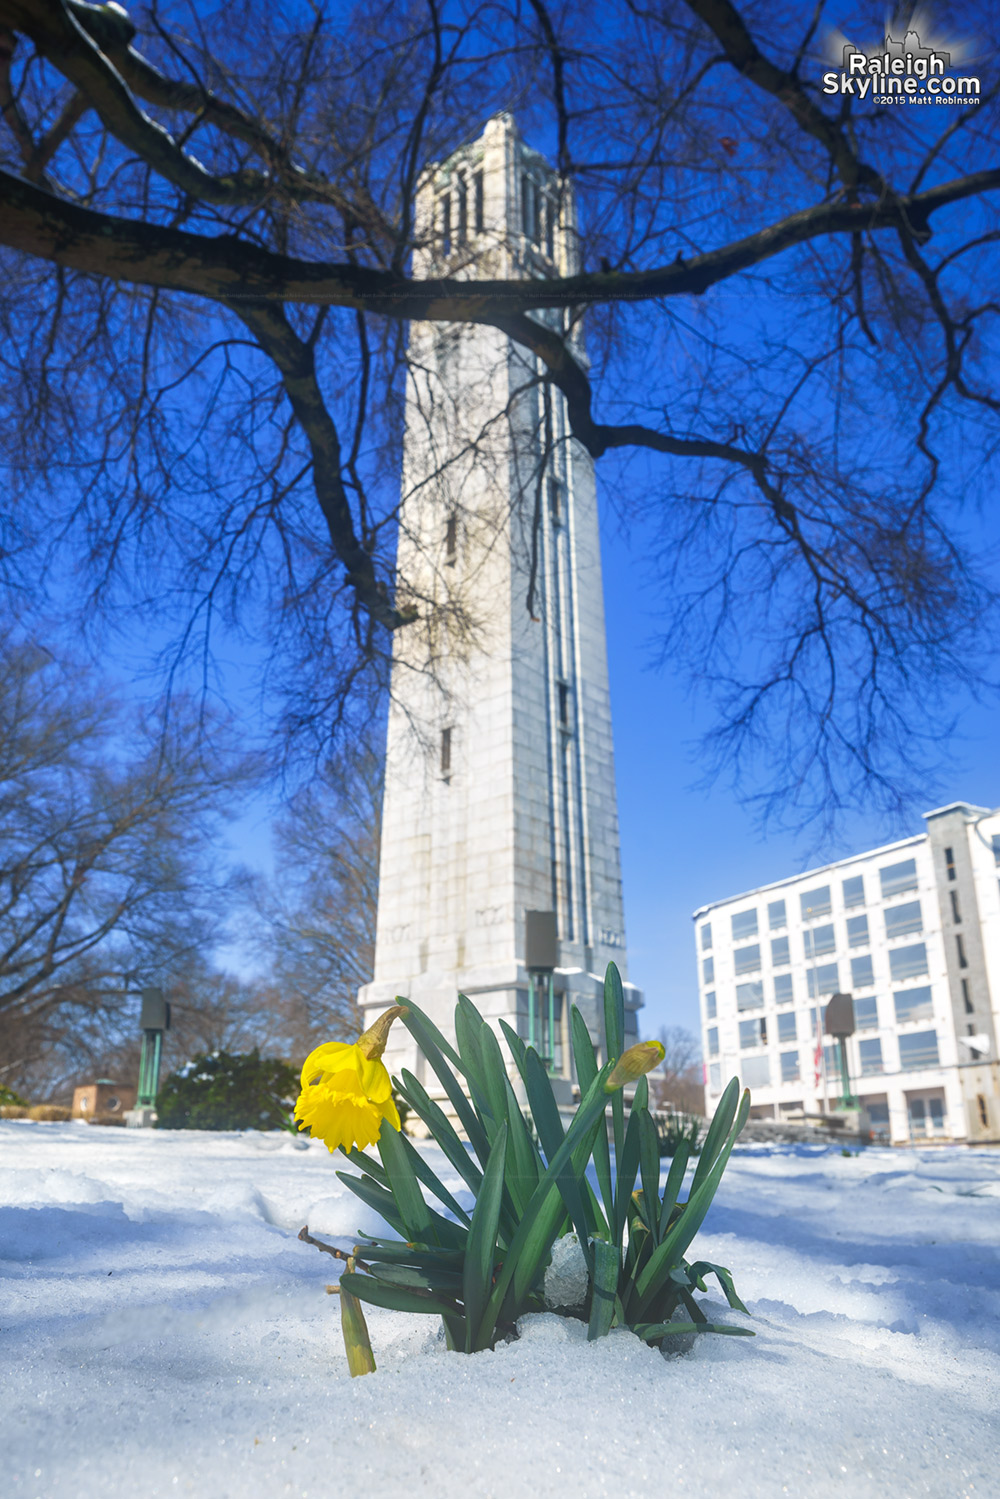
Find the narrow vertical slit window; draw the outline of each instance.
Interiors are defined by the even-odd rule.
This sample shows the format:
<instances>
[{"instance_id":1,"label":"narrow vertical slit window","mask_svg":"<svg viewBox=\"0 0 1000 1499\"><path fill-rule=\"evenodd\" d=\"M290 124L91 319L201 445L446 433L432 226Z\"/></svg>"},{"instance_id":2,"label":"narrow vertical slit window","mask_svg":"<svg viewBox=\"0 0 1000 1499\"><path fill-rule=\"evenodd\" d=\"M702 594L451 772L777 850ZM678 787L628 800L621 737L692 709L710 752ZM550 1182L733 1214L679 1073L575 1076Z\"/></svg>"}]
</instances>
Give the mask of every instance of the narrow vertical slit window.
<instances>
[{"instance_id":1,"label":"narrow vertical slit window","mask_svg":"<svg viewBox=\"0 0 1000 1499\"><path fill-rule=\"evenodd\" d=\"M957 924L961 923L961 916L957 893L957 890L953 889L949 892L951 904L953 921Z\"/></svg>"},{"instance_id":2,"label":"narrow vertical slit window","mask_svg":"<svg viewBox=\"0 0 1000 1499\"><path fill-rule=\"evenodd\" d=\"M956 943L959 965L962 968L968 968L968 960L965 952L963 938L961 934L956 934Z\"/></svg>"},{"instance_id":3,"label":"narrow vertical slit window","mask_svg":"<svg viewBox=\"0 0 1000 1499\"><path fill-rule=\"evenodd\" d=\"M453 731L450 726L441 730L440 755L440 768L442 776L447 776L451 773L452 761L452 735Z\"/></svg>"},{"instance_id":4,"label":"narrow vertical slit window","mask_svg":"<svg viewBox=\"0 0 1000 1499\"><path fill-rule=\"evenodd\" d=\"M480 170L475 172L473 177L474 197L474 226L477 233L483 232L485 226L484 221L484 189L483 172Z\"/></svg>"},{"instance_id":5,"label":"narrow vertical slit window","mask_svg":"<svg viewBox=\"0 0 1000 1499\"><path fill-rule=\"evenodd\" d=\"M455 566L457 551L457 517L453 515L448 517L446 524L445 541L445 561L447 566Z\"/></svg>"},{"instance_id":6,"label":"narrow vertical slit window","mask_svg":"<svg viewBox=\"0 0 1000 1499\"><path fill-rule=\"evenodd\" d=\"M441 249L444 256L450 255L452 246L451 241L452 226L451 213L451 198L450 193L446 193L441 196L440 207Z\"/></svg>"},{"instance_id":7,"label":"narrow vertical slit window","mask_svg":"<svg viewBox=\"0 0 1000 1499\"><path fill-rule=\"evenodd\" d=\"M549 477L549 496L550 514L553 525L559 526L562 522L562 512L563 508L561 483L554 477Z\"/></svg>"},{"instance_id":8,"label":"narrow vertical slit window","mask_svg":"<svg viewBox=\"0 0 1000 1499\"><path fill-rule=\"evenodd\" d=\"M947 877L950 882L956 879L956 870L953 847L945 847L944 852Z\"/></svg>"},{"instance_id":9,"label":"narrow vertical slit window","mask_svg":"<svg viewBox=\"0 0 1000 1499\"><path fill-rule=\"evenodd\" d=\"M546 193L545 198L545 245L547 257L552 261L555 257L555 224L556 206L552 197Z\"/></svg>"},{"instance_id":10,"label":"narrow vertical slit window","mask_svg":"<svg viewBox=\"0 0 1000 1499\"><path fill-rule=\"evenodd\" d=\"M457 191L457 240L459 245L463 245L467 242L468 234L468 194L465 176L458 178Z\"/></svg>"},{"instance_id":11,"label":"narrow vertical slit window","mask_svg":"<svg viewBox=\"0 0 1000 1499\"><path fill-rule=\"evenodd\" d=\"M971 1000L968 981L964 976L961 980L961 987L965 1012L969 1014L974 1013L974 1006Z\"/></svg>"},{"instance_id":12,"label":"narrow vertical slit window","mask_svg":"<svg viewBox=\"0 0 1000 1499\"><path fill-rule=\"evenodd\" d=\"M522 232L526 237L530 237L531 219L531 204L532 184L530 178L524 173L521 180Z\"/></svg>"},{"instance_id":13,"label":"narrow vertical slit window","mask_svg":"<svg viewBox=\"0 0 1000 1499\"><path fill-rule=\"evenodd\" d=\"M569 688L567 683L560 680L557 684L559 720L561 726L568 727L569 723Z\"/></svg>"}]
</instances>

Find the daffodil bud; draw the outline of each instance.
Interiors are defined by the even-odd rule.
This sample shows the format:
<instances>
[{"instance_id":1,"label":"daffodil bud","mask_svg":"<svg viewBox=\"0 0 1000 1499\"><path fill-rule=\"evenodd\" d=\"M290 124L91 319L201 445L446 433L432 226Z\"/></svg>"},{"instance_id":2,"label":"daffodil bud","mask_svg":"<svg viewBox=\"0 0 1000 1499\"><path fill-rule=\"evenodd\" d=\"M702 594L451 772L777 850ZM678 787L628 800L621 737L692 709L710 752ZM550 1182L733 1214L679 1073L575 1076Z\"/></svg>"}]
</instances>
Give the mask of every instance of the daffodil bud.
<instances>
[{"instance_id":1,"label":"daffodil bud","mask_svg":"<svg viewBox=\"0 0 1000 1499\"><path fill-rule=\"evenodd\" d=\"M356 1044L361 1053L369 1060L376 1060L383 1055L387 1042L389 1030L394 1020L409 1013L406 1005L395 1005L382 1013L368 1030L359 1037Z\"/></svg>"},{"instance_id":2,"label":"daffodil bud","mask_svg":"<svg viewBox=\"0 0 1000 1499\"><path fill-rule=\"evenodd\" d=\"M646 1074L661 1062L665 1055L665 1048L659 1041L651 1040L637 1043L624 1052L616 1064L604 1085L605 1092L611 1093Z\"/></svg>"}]
</instances>

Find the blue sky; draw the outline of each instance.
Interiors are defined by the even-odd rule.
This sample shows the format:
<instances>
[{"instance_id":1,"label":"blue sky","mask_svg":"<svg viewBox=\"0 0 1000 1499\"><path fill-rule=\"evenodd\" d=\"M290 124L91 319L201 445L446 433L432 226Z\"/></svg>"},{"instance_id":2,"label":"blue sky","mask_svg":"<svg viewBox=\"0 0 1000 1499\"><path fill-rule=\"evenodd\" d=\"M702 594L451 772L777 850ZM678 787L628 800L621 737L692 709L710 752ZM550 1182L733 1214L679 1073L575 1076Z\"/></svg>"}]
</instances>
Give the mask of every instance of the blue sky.
<instances>
[{"instance_id":1,"label":"blue sky","mask_svg":"<svg viewBox=\"0 0 1000 1499\"><path fill-rule=\"evenodd\" d=\"M636 582L643 572L642 536L626 541L615 526L604 526L604 577L630 977L645 990L644 1033L655 1035L661 1025L681 1024L697 1032L699 1026L692 912L699 906L924 828L919 812L960 799L992 807L1000 803L1000 700L980 704L956 696L957 729L942 744L947 768L939 780L914 789L924 799L904 822L863 812L845 813L834 835L824 837L814 828L796 833L772 829L763 837L751 813L722 779L709 789L695 786L701 778L697 741L712 722L706 699L690 695L680 674L650 666L655 657L656 597ZM982 523L982 544L997 546L1000 521Z\"/></svg>"}]
</instances>

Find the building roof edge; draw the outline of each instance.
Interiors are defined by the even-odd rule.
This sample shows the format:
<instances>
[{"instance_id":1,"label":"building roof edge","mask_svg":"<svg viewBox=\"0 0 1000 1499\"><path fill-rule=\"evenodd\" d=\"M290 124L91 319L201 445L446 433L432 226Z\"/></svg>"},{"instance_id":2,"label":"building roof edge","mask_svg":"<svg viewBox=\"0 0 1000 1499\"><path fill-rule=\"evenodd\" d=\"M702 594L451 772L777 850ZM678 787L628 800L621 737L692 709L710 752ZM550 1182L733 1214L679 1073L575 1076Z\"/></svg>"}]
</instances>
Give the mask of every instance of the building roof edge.
<instances>
[{"instance_id":1,"label":"building roof edge","mask_svg":"<svg viewBox=\"0 0 1000 1499\"><path fill-rule=\"evenodd\" d=\"M704 904L692 912L692 919L696 920L715 908L786 886L794 881L818 876L861 859L884 854L927 841L928 833L922 832L897 841L847 856L835 861L782 878L737 894Z\"/></svg>"}]
</instances>

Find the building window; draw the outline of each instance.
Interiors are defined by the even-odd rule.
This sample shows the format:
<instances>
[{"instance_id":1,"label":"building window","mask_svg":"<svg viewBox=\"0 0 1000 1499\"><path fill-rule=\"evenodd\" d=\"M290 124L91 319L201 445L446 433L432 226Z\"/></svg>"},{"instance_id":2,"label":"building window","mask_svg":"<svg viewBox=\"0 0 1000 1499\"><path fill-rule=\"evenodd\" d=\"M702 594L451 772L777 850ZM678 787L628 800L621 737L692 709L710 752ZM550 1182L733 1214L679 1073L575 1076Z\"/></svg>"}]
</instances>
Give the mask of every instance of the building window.
<instances>
[{"instance_id":1,"label":"building window","mask_svg":"<svg viewBox=\"0 0 1000 1499\"><path fill-rule=\"evenodd\" d=\"M919 933L923 930L920 900L888 909L884 913L887 938L891 939L911 933Z\"/></svg>"},{"instance_id":2,"label":"building window","mask_svg":"<svg viewBox=\"0 0 1000 1499\"><path fill-rule=\"evenodd\" d=\"M869 934L868 919L866 914L847 918L847 927L848 945L852 947L867 946L869 942Z\"/></svg>"},{"instance_id":3,"label":"building window","mask_svg":"<svg viewBox=\"0 0 1000 1499\"><path fill-rule=\"evenodd\" d=\"M969 1014L974 1013L974 1006L971 1000L968 981L964 976L961 980L961 987L965 1012Z\"/></svg>"},{"instance_id":4,"label":"building window","mask_svg":"<svg viewBox=\"0 0 1000 1499\"><path fill-rule=\"evenodd\" d=\"M781 1082L794 1082L800 1080L800 1070L799 1055L798 1050L780 1053Z\"/></svg>"},{"instance_id":5,"label":"building window","mask_svg":"<svg viewBox=\"0 0 1000 1499\"><path fill-rule=\"evenodd\" d=\"M957 890L953 889L949 891L953 923L960 924L962 920L957 893Z\"/></svg>"},{"instance_id":6,"label":"building window","mask_svg":"<svg viewBox=\"0 0 1000 1499\"><path fill-rule=\"evenodd\" d=\"M468 238L468 197L467 184L465 178L460 176L457 183L457 240L459 245L464 245Z\"/></svg>"},{"instance_id":7,"label":"building window","mask_svg":"<svg viewBox=\"0 0 1000 1499\"><path fill-rule=\"evenodd\" d=\"M444 193L440 199L440 227L441 251L444 256L450 255L452 246L451 233L451 198L450 193Z\"/></svg>"},{"instance_id":8,"label":"building window","mask_svg":"<svg viewBox=\"0 0 1000 1499\"><path fill-rule=\"evenodd\" d=\"M766 1027L766 1020L762 1017L739 1022L739 1041L741 1050L749 1049L761 1045L766 1045L767 1040Z\"/></svg>"},{"instance_id":9,"label":"building window","mask_svg":"<svg viewBox=\"0 0 1000 1499\"><path fill-rule=\"evenodd\" d=\"M736 985L737 1009L742 1011L763 1006L764 998L763 981L758 981Z\"/></svg>"},{"instance_id":10,"label":"building window","mask_svg":"<svg viewBox=\"0 0 1000 1499\"><path fill-rule=\"evenodd\" d=\"M802 918L806 920L830 913L831 908L830 887L825 886L800 894L800 903Z\"/></svg>"},{"instance_id":11,"label":"building window","mask_svg":"<svg viewBox=\"0 0 1000 1499\"><path fill-rule=\"evenodd\" d=\"M567 683L562 681L557 682L558 701L559 723L563 726L568 726L569 722L569 687Z\"/></svg>"},{"instance_id":12,"label":"building window","mask_svg":"<svg viewBox=\"0 0 1000 1499\"><path fill-rule=\"evenodd\" d=\"M703 951L709 951L712 947L712 930L711 923L704 923L700 929L700 943Z\"/></svg>"},{"instance_id":13,"label":"building window","mask_svg":"<svg viewBox=\"0 0 1000 1499\"><path fill-rule=\"evenodd\" d=\"M474 198L474 225L477 233L484 232L484 187L482 170L477 170L473 176Z\"/></svg>"},{"instance_id":14,"label":"building window","mask_svg":"<svg viewBox=\"0 0 1000 1499\"><path fill-rule=\"evenodd\" d=\"M721 1063L711 1063L709 1069L709 1078L710 1088L713 1094L717 1094L721 1092Z\"/></svg>"},{"instance_id":15,"label":"building window","mask_svg":"<svg viewBox=\"0 0 1000 1499\"><path fill-rule=\"evenodd\" d=\"M991 840L994 858L996 866L1000 866L1000 834L994 833Z\"/></svg>"},{"instance_id":16,"label":"building window","mask_svg":"<svg viewBox=\"0 0 1000 1499\"><path fill-rule=\"evenodd\" d=\"M540 244L541 234L540 217L541 209L539 188L526 173L522 178L522 225L523 233L536 244Z\"/></svg>"},{"instance_id":17,"label":"building window","mask_svg":"<svg viewBox=\"0 0 1000 1499\"><path fill-rule=\"evenodd\" d=\"M854 1015L856 1028L860 1031L878 1029L877 999L873 996L854 999Z\"/></svg>"},{"instance_id":18,"label":"building window","mask_svg":"<svg viewBox=\"0 0 1000 1499\"><path fill-rule=\"evenodd\" d=\"M803 932L803 938L806 961L814 957L830 953L835 950L836 944L833 924L829 924Z\"/></svg>"},{"instance_id":19,"label":"building window","mask_svg":"<svg viewBox=\"0 0 1000 1499\"><path fill-rule=\"evenodd\" d=\"M909 890L917 888L916 859L909 859L883 868L879 871L882 897L886 899Z\"/></svg>"},{"instance_id":20,"label":"building window","mask_svg":"<svg viewBox=\"0 0 1000 1499\"><path fill-rule=\"evenodd\" d=\"M711 956L704 959L702 963L703 982L710 984L714 982L714 960Z\"/></svg>"},{"instance_id":21,"label":"building window","mask_svg":"<svg viewBox=\"0 0 1000 1499\"><path fill-rule=\"evenodd\" d=\"M706 991L705 997L706 1019L714 1019L717 1014L717 1008L716 993L714 990Z\"/></svg>"},{"instance_id":22,"label":"building window","mask_svg":"<svg viewBox=\"0 0 1000 1499\"><path fill-rule=\"evenodd\" d=\"M898 1037L900 1054L900 1065L903 1070L913 1070L920 1068L939 1065L939 1055L936 1031L932 1029L926 1031L908 1034L902 1034Z\"/></svg>"},{"instance_id":23,"label":"building window","mask_svg":"<svg viewBox=\"0 0 1000 1499\"><path fill-rule=\"evenodd\" d=\"M558 479L550 476L548 482L549 506L551 522L555 526L561 525L563 512L562 487Z\"/></svg>"},{"instance_id":24,"label":"building window","mask_svg":"<svg viewBox=\"0 0 1000 1499\"><path fill-rule=\"evenodd\" d=\"M897 1024L929 1018L933 1016L932 993L930 986L922 986L913 989L895 992L893 997Z\"/></svg>"},{"instance_id":25,"label":"building window","mask_svg":"<svg viewBox=\"0 0 1000 1499\"><path fill-rule=\"evenodd\" d=\"M978 1093L976 1101L980 1125L987 1128L989 1124L989 1117L986 1099L984 1095Z\"/></svg>"},{"instance_id":26,"label":"building window","mask_svg":"<svg viewBox=\"0 0 1000 1499\"><path fill-rule=\"evenodd\" d=\"M733 956L735 974L740 975L756 971L761 968L760 948L759 944L753 944L745 948L735 950Z\"/></svg>"},{"instance_id":27,"label":"building window","mask_svg":"<svg viewBox=\"0 0 1000 1499\"><path fill-rule=\"evenodd\" d=\"M959 966L962 968L968 968L968 962L964 947L963 938L961 934L956 934L956 944Z\"/></svg>"},{"instance_id":28,"label":"building window","mask_svg":"<svg viewBox=\"0 0 1000 1499\"><path fill-rule=\"evenodd\" d=\"M838 963L831 963L809 969L807 973L807 984L809 997L814 998L820 995L831 994L840 990Z\"/></svg>"},{"instance_id":29,"label":"building window","mask_svg":"<svg viewBox=\"0 0 1000 1499\"><path fill-rule=\"evenodd\" d=\"M864 882L862 874L844 880L842 886L844 906L846 910L865 905Z\"/></svg>"},{"instance_id":30,"label":"building window","mask_svg":"<svg viewBox=\"0 0 1000 1499\"><path fill-rule=\"evenodd\" d=\"M457 551L457 517L453 515L446 520L445 547L445 561L447 566L455 566Z\"/></svg>"},{"instance_id":31,"label":"building window","mask_svg":"<svg viewBox=\"0 0 1000 1499\"><path fill-rule=\"evenodd\" d=\"M777 1016L777 1034L779 1043L797 1041L797 1018L794 1012L787 1012Z\"/></svg>"},{"instance_id":32,"label":"building window","mask_svg":"<svg viewBox=\"0 0 1000 1499\"><path fill-rule=\"evenodd\" d=\"M546 254L551 261L555 258L556 204L550 196L545 195L545 222Z\"/></svg>"},{"instance_id":33,"label":"building window","mask_svg":"<svg viewBox=\"0 0 1000 1499\"><path fill-rule=\"evenodd\" d=\"M754 909L735 914L731 918L732 940L738 942L758 934L758 922L757 911Z\"/></svg>"},{"instance_id":34,"label":"building window","mask_svg":"<svg viewBox=\"0 0 1000 1499\"><path fill-rule=\"evenodd\" d=\"M928 972L926 945L922 943L890 951L889 956L891 978L894 983Z\"/></svg>"},{"instance_id":35,"label":"building window","mask_svg":"<svg viewBox=\"0 0 1000 1499\"><path fill-rule=\"evenodd\" d=\"M851 979L853 988L862 988L871 987L874 983L872 956L865 954L851 959Z\"/></svg>"},{"instance_id":36,"label":"building window","mask_svg":"<svg viewBox=\"0 0 1000 1499\"><path fill-rule=\"evenodd\" d=\"M947 846L944 850L945 863L947 876L948 881L954 881L956 877L956 868L953 848Z\"/></svg>"},{"instance_id":37,"label":"building window","mask_svg":"<svg viewBox=\"0 0 1000 1499\"><path fill-rule=\"evenodd\" d=\"M707 1034L709 1056L718 1056L719 1052L719 1032L717 1027L708 1028Z\"/></svg>"},{"instance_id":38,"label":"building window","mask_svg":"<svg viewBox=\"0 0 1000 1499\"><path fill-rule=\"evenodd\" d=\"M765 1056L748 1058L743 1060L740 1068L745 1086L752 1088L770 1087L770 1077L769 1058Z\"/></svg>"},{"instance_id":39,"label":"building window","mask_svg":"<svg viewBox=\"0 0 1000 1499\"><path fill-rule=\"evenodd\" d=\"M771 939L771 961L773 966L783 966L790 964L789 940L787 936Z\"/></svg>"},{"instance_id":40,"label":"building window","mask_svg":"<svg viewBox=\"0 0 1000 1499\"><path fill-rule=\"evenodd\" d=\"M926 1099L917 1097L907 1099L909 1122L911 1137L923 1138L929 1136L944 1134L944 1112L943 1099L936 1097Z\"/></svg>"},{"instance_id":41,"label":"building window","mask_svg":"<svg viewBox=\"0 0 1000 1499\"><path fill-rule=\"evenodd\" d=\"M860 1040L858 1044L861 1076L867 1076L882 1073L884 1069L880 1038Z\"/></svg>"},{"instance_id":42,"label":"building window","mask_svg":"<svg viewBox=\"0 0 1000 1499\"><path fill-rule=\"evenodd\" d=\"M890 1138L890 1130L888 1102L880 1100L864 1100L875 1138L880 1141L888 1142Z\"/></svg>"},{"instance_id":43,"label":"building window","mask_svg":"<svg viewBox=\"0 0 1000 1499\"><path fill-rule=\"evenodd\" d=\"M774 988L775 1004L782 1005L793 1002L793 982L791 974L774 976Z\"/></svg>"},{"instance_id":44,"label":"building window","mask_svg":"<svg viewBox=\"0 0 1000 1499\"><path fill-rule=\"evenodd\" d=\"M443 776L450 775L452 763L452 728L448 727L441 730L440 755L440 771Z\"/></svg>"},{"instance_id":45,"label":"building window","mask_svg":"<svg viewBox=\"0 0 1000 1499\"><path fill-rule=\"evenodd\" d=\"M784 900L778 900L768 904L769 930L780 930L786 926L786 904Z\"/></svg>"}]
</instances>

